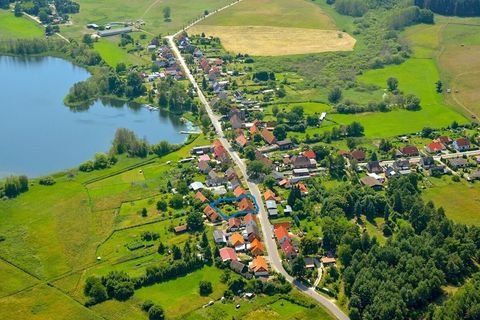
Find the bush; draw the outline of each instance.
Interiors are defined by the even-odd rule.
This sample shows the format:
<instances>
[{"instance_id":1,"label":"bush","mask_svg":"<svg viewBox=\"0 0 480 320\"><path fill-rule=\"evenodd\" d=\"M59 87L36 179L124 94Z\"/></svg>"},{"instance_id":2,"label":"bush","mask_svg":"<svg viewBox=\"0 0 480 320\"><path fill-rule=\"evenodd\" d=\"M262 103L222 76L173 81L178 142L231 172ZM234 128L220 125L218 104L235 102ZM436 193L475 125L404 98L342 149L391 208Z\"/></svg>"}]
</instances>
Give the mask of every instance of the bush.
<instances>
[{"instance_id":1,"label":"bush","mask_svg":"<svg viewBox=\"0 0 480 320\"><path fill-rule=\"evenodd\" d=\"M56 182L53 177L44 177L39 180L39 184L42 185L47 185L45 186L54 185Z\"/></svg>"},{"instance_id":2,"label":"bush","mask_svg":"<svg viewBox=\"0 0 480 320\"><path fill-rule=\"evenodd\" d=\"M165 319L164 311L163 308L157 305L152 305L148 312L148 314L149 320L161 320Z\"/></svg>"},{"instance_id":3,"label":"bush","mask_svg":"<svg viewBox=\"0 0 480 320\"><path fill-rule=\"evenodd\" d=\"M143 302L142 306L142 310L146 312L150 312L149 311L154 305L154 304L151 300L147 300Z\"/></svg>"},{"instance_id":4,"label":"bush","mask_svg":"<svg viewBox=\"0 0 480 320\"><path fill-rule=\"evenodd\" d=\"M212 283L208 281L201 281L199 284L199 292L201 296L207 296L213 292L213 290Z\"/></svg>"}]
</instances>

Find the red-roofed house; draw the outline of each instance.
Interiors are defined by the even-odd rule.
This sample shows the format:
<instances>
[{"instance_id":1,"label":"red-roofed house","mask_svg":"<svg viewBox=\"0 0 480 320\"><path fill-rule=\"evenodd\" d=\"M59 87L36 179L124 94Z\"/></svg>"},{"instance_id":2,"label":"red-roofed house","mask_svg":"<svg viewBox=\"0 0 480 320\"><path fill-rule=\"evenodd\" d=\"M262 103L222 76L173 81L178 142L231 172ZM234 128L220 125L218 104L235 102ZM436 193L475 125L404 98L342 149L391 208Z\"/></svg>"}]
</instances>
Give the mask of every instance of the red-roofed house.
<instances>
[{"instance_id":1,"label":"red-roofed house","mask_svg":"<svg viewBox=\"0 0 480 320\"><path fill-rule=\"evenodd\" d=\"M259 132L258 131L257 121L255 121L254 123L253 121L253 125L252 125L249 130L251 135L254 135Z\"/></svg>"},{"instance_id":2,"label":"red-roofed house","mask_svg":"<svg viewBox=\"0 0 480 320\"><path fill-rule=\"evenodd\" d=\"M247 225L251 224L256 225L257 223L256 216L254 214L250 213L244 216L244 224Z\"/></svg>"},{"instance_id":3,"label":"red-roofed house","mask_svg":"<svg viewBox=\"0 0 480 320\"><path fill-rule=\"evenodd\" d=\"M470 143L468 139L466 138L458 138L460 139L456 139L452 144L453 148L458 151L465 151L470 149Z\"/></svg>"},{"instance_id":4,"label":"red-roofed house","mask_svg":"<svg viewBox=\"0 0 480 320\"><path fill-rule=\"evenodd\" d=\"M266 143L270 144L270 145L275 143L276 142L276 138L275 137L271 131L265 128L264 128L261 133L262 137L265 141Z\"/></svg>"},{"instance_id":5,"label":"red-roofed house","mask_svg":"<svg viewBox=\"0 0 480 320\"><path fill-rule=\"evenodd\" d=\"M290 240L285 240L281 245L282 250L284 253L287 259L291 259L297 255L295 248L292 244Z\"/></svg>"},{"instance_id":6,"label":"red-roofed house","mask_svg":"<svg viewBox=\"0 0 480 320\"><path fill-rule=\"evenodd\" d=\"M307 195L308 195L308 188L302 183L298 183L297 186L298 187L300 191L302 196Z\"/></svg>"},{"instance_id":7,"label":"red-roofed house","mask_svg":"<svg viewBox=\"0 0 480 320\"><path fill-rule=\"evenodd\" d=\"M197 192L195 195L195 199L197 199L203 203L207 202L208 200L203 194L202 192L198 191Z\"/></svg>"},{"instance_id":8,"label":"red-roofed house","mask_svg":"<svg viewBox=\"0 0 480 320\"><path fill-rule=\"evenodd\" d=\"M280 225L279 227L275 228L274 232L278 242L281 244L286 241L289 240L290 240L290 236L287 230L284 226Z\"/></svg>"},{"instance_id":9,"label":"red-roofed house","mask_svg":"<svg viewBox=\"0 0 480 320\"><path fill-rule=\"evenodd\" d=\"M235 141L236 141L236 142L239 146L243 148L244 147L248 144L248 141L246 137L242 134L238 136Z\"/></svg>"},{"instance_id":10,"label":"red-roofed house","mask_svg":"<svg viewBox=\"0 0 480 320\"><path fill-rule=\"evenodd\" d=\"M241 222L239 218L238 218L233 217L228 220L228 227L229 231L234 231L238 230L241 224Z\"/></svg>"},{"instance_id":11,"label":"red-roofed house","mask_svg":"<svg viewBox=\"0 0 480 320\"><path fill-rule=\"evenodd\" d=\"M427 151L427 152L432 153L438 153L444 150L445 150L445 146L441 143L436 141L433 141L425 147Z\"/></svg>"},{"instance_id":12,"label":"red-roofed house","mask_svg":"<svg viewBox=\"0 0 480 320\"><path fill-rule=\"evenodd\" d=\"M239 186L235 188L233 192L236 198L237 197L241 197L239 196L243 195L247 193L241 186Z\"/></svg>"},{"instance_id":13,"label":"red-roofed house","mask_svg":"<svg viewBox=\"0 0 480 320\"><path fill-rule=\"evenodd\" d=\"M261 242L261 241L256 238L251 242L250 249L250 251L253 256L255 256L262 255L264 251L264 246Z\"/></svg>"},{"instance_id":14,"label":"red-roofed house","mask_svg":"<svg viewBox=\"0 0 480 320\"><path fill-rule=\"evenodd\" d=\"M265 200L268 201L268 200L272 200L277 201L276 197L274 192L269 189L267 189L264 193L263 195Z\"/></svg>"},{"instance_id":15,"label":"red-roofed house","mask_svg":"<svg viewBox=\"0 0 480 320\"><path fill-rule=\"evenodd\" d=\"M255 276L268 276L268 264L264 257L262 256L257 256L250 262L249 266L250 270L254 273Z\"/></svg>"},{"instance_id":16,"label":"red-roofed house","mask_svg":"<svg viewBox=\"0 0 480 320\"><path fill-rule=\"evenodd\" d=\"M451 139L447 136L441 136L436 139L436 140L441 143L445 145L451 143Z\"/></svg>"},{"instance_id":17,"label":"red-roofed house","mask_svg":"<svg viewBox=\"0 0 480 320\"><path fill-rule=\"evenodd\" d=\"M246 198L242 198L239 203L239 211L252 210L254 210L254 206L252 202L250 201L248 197L244 197Z\"/></svg>"},{"instance_id":18,"label":"red-roofed house","mask_svg":"<svg viewBox=\"0 0 480 320\"><path fill-rule=\"evenodd\" d=\"M224 247L219 250L220 256L223 262L228 261L238 261L238 259L237 257L234 249L229 247Z\"/></svg>"},{"instance_id":19,"label":"red-roofed house","mask_svg":"<svg viewBox=\"0 0 480 320\"><path fill-rule=\"evenodd\" d=\"M311 159L316 159L316 155L314 151L312 150L307 150L303 152L303 154L306 158Z\"/></svg>"},{"instance_id":20,"label":"red-roofed house","mask_svg":"<svg viewBox=\"0 0 480 320\"><path fill-rule=\"evenodd\" d=\"M218 222L222 220L221 216L217 213L218 212L209 205L207 205L203 211L207 218L213 223Z\"/></svg>"},{"instance_id":21,"label":"red-roofed house","mask_svg":"<svg viewBox=\"0 0 480 320\"><path fill-rule=\"evenodd\" d=\"M182 233L186 231L187 231L188 228L186 224L182 225L181 225L174 228L174 232L178 234Z\"/></svg>"},{"instance_id":22,"label":"red-roofed house","mask_svg":"<svg viewBox=\"0 0 480 320\"><path fill-rule=\"evenodd\" d=\"M358 161L362 161L365 160L366 155L364 150L355 150L350 153L350 155L351 157Z\"/></svg>"},{"instance_id":23,"label":"red-roofed house","mask_svg":"<svg viewBox=\"0 0 480 320\"><path fill-rule=\"evenodd\" d=\"M215 158L221 162L224 163L229 161L228 153L222 145L218 146L215 146L213 150Z\"/></svg>"}]
</instances>

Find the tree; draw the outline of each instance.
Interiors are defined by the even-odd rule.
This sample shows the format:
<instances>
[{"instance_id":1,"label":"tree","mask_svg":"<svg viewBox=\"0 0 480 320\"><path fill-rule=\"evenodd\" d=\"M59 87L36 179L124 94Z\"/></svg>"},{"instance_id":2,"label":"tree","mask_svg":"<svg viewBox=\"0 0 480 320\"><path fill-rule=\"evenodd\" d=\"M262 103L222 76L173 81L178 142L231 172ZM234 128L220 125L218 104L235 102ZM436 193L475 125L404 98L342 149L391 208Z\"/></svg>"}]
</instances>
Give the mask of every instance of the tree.
<instances>
[{"instance_id":1,"label":"tree","mask_svg":"<svg viewBox=\"0 0 480 320\"><path fill-rule=\"evenodd\" d=\"M165 318L165 316L163 308L157 305L152 305L154 306L151 306L148 312L148 316L149 320L164 320Z\"/></svg>"},{"instance_id":2,"label":"tree","mask_svg":"<svg viewBox=\"0 0 480 320\"><path fill-rule=\"evenodd\" d=\"M116 67L115 71L118 73L126 72L127 69L125 63L121 62L116 65Z\"/></svg>"},{"instance_id":3,"label":"tree","mask_svg":"<svg viewBox=\"0 0 480 320\"><path fill-rule=\"evenodd\" d=\"M299 255L292 261L292 275L297 278L302 278L305 274L305 265L303 257Z\"/></svg>"},{"instance_id":4,"label":"tree","mask_svg":"<svg viewBox=\"0 0 480 320\"><path fill-rule=\"evenodd\" d=\"M203 217L201 213L197 211L193 211L195 212L190 213L187 218L187 225L189 229L189 230L196 231L201 231L203 228Z\"/></svg>"},{"instance_id":5,"label":"tree","mask_svg":"<svg viewBox=\"0 0 480 320\"><path fill-rule=\"evenodd\" d=\"M266 187L270 189L274 189L274 188L277 184L277 180L271 175L267 175L264 180L263 182Z\"/></svg>"},{"instance_id":6,"label":"tree","mask_svg":"<svg viewBox=\"0 0 480 320\"><path fill-rule=\"evenodd\" d=\"M333 103L334 104L338 103L341 100L342 96L342 91L340 88L336 87L329 92L328 97L329 102Z\"/></svg>"},{"instance_id":7,"label":"tree","mask_svg":"<svg viewBox=\"0 0 480 320\"><path fill-rule=\"evenodd\" d=\"M249 174L252 178L257 178L264 174L268 174L270 170L262 161L258 160L252 160L254 161L250 161L247 165L247 170Z\"/></svg>"},{"instance_id":8,"label":"tree","mask_svg":"<svg viewBox=\"0 0 480 320\"><path fill-rule=\"evenodd\" d=\"M201 296L207 296L213 292L213 290L212 283L209 281L200 281L199 286L199 292Z\"/></svg>"},{"instance_id":9,"label":"tree","mask_svg":"<svg viewBox=\"0 0 480 320\"><path fill-rule=\"evenodd\" d=\"M170 206L174 209L180 209L183 207L184 203L182 195L178 194L174 194L176 195L173 195L169 202Z\"/></svg>"},{"instance_id":10,"label":"tree","mask_svg":"<svg viewBox=\"0 0 480 320\"><path fill-rule=\"evenodd\" d=\"M255 160L256 156L255 152L255 148L254 147L250 145L251 146L247 146L244 150L245 156L248 160L252 161Z\"/></svg>"},{"instance_id":11,"label":"tree","mask_svg":"<svg viewBox=\"0 0 480 320\"><path fill-rule=\"evenodd\" d=\"M287 134L287 129L285 125L281 124L275 127L273 131L273 135L275 136L278 141L283 140L286 138Z\"/></svg>"},{"instance_id":12,"label":"tree","mask_svg":"<svg viewBox=\"0 0 480 320\"><path fill-rule=\"evenodd\" d=\"M166 211L167 209L167 202L163 200L159 200L156 205L158 211Z\"/></svg>"},{"instance_id":13,"label":"tree","mask_svg":"<svg viewBox=\"0 0 480 320\"><path fill-rule=\"evenodd\" d=\"M180 249L177 245L173 245L172 248L172 256L174 260L178 260L181 259L182 255L182 253Z\"/></svg>"},{"instance_id":14,"label":"tree","mask_svg":"<svg viewBox=\"0 0 480 320\"><path fill-rule=\"evenodd\" d=\"M407 110L414 111L420 110L421 106L421 99L416 96L412 94L410 94L405 97L405 107Z\"/></svg>"},{"instance_id":15,"label":"tree","mask_svg":"<svg viewBox=\"0 0 480 320\"><path fill-rule=\"evenodd\" d=\"M157 252L162 255L165 253L165 249L166 249L164 244L161 241L158 246Z\"/></svg>"},{"instance_id":16,"label":"tree","mask_svg":"<svg viewBox=\"0 0 480 320\"><path fill-rule=\"evenodd\" d=\"M389 77L387 80L387 86L389 91L393 92L397 90L398 89L398 85L399 83L398 79L393 77Z\"/></svg>"},{"instance_id":17,"label":"tree","mask_svg":"<svg viewBox=\"0 0 480 320\"><path fill-rule=\"evenodd\" d=\"M168 5L167 7L164 7L163 12L164 20L168 22L171 21L171 9Z\"/></svg>"},{"instance_id":18,"label":"tree","mask_svg":"<svg viewBox=\"0 0 480 320\"><path fill-rule=\"evenodd\" d=\"M362 136L364 131L364 127L358 122L354 121L346 127L346 132L347 136L352 137L357 137Z\"/></svg>"},{"instance_id":19,"label":"tree","mask_svg":"<svg viewBox=\"0 0 480 320\"><path fill-rule=\"evenodd\" d=\"M288 204L292 207L294 206L297 200L297 199L301 200L301 193L300 189L296 186L293 186L290 191L287 201Z\"/></svg>"},{"instance_id":20,"label":"tree","mask_svg":"<svg viewBox=\"0 0 480 320\"><path fill-rule=\"evenodd\" d=\"M439 80L435 83L436 87L436 92L439 93L443 92L443 85L442 81Z\"/></svg>"},{"instance_id":21,"label":"tree","mask_svg":"<svg viewBox=\"0 0 480 320\"><path fill-rule=\"evenodd\" d=\"M317 254L319 248L319 244L317 240L311 237L306 237L302 238L300 243L300 247L302 254L306 255L310 255Z\"/></svg>"},{"instance_id":22,"label":"tree","mask_svg":"<svg viewBox=\"0 0 480 320\"><path fill-rule=\"evenodd\" d=\"M142 217L147 217L148 213L147 209L146 208L142 208L141 213Z\"/></svg>"},{"instance_id":23,"label":"tree","mask_svg":"<svg viewBox=\"0 0 480 320\"><path fill-rule=\"evenodd\" d=\"M14 15L17 17L21 17L23 15L22 8L20 2L16 2L15 4L14 11Z\"/></svg>"},{"instance_id":24,"label":"tree","mask_svg":"<svg viewBox=\"0 0 480 320\"><path fill-rule=\"evenodd\" d=\"M84 34L82 40L82 42L91 47L93 43L93 40L90 34Z\"/></svg>"},{"instance_id":25,"label":"tree","mask_svg":"<svg viewBox=\"0 0 480 320\"><path fill-rule=\"evenodd\" d=\"M0 9L8 9L9 7L9 5L10 1L8 0L0 0Z\"/></svg>"}]
</instances>

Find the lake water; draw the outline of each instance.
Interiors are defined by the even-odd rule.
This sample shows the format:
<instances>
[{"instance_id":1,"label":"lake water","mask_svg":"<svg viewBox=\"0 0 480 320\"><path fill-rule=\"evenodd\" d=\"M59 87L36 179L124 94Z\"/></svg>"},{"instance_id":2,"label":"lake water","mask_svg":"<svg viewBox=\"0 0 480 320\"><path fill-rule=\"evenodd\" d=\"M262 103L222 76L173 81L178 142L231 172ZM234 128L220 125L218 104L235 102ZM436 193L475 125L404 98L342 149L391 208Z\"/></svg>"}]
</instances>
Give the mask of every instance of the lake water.
<instances>
[{"instance_id":1,"label":"lake water","mask_svg":"<svg viewBox=\"0 0 480 320\"><path fill-rule=\"evenodd\" d=\"M96 152L105 152L109 150L116 129L123 127L133 130L139 137L144 137L152 144L164 139L171 143L183 143L187 136L180 134L180 130L188 130L188 126L172 115L146 109L140 106L116 102L97 101L86 111L72 111L62 103L69 89L74 83L88 78L89 74L85 69L80 68L65 60L50 57L25 59L0 56L0 178L12 174L26 174L31 177L36 177L77 166L84 161L92 158Z\"/></svg>"}]
</instances>

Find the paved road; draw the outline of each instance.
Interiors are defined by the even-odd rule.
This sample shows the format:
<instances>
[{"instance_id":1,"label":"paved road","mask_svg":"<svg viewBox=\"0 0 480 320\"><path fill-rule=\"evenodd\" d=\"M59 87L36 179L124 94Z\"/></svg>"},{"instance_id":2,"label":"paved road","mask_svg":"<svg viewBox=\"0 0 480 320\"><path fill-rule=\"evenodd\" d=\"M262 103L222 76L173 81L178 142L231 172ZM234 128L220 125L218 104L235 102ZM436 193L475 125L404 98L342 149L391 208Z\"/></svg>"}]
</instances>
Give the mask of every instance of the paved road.
<instances>
[{"instance_id":1,"label":"paved road","mask_svg":"<svg viewBox=\"0 0 480 320\"><path fill-rule=\"evenodd\" d=\"M198 97L204 106L207 113L211 120L220 141L231 157L239 168L246 179L248 188L250 192L256 199L259 206L259 218L264 239L265 246L269 255L268 258L272 268L281 274L298 289L321 304L334 315L337 319L344 320L349 320L348 316L331 300L321 295L312 288L306 286L289 275L283 267L282 263L273 234L272 226L269 221L267 212L263 203L262 196L257 184L248 180L248 177L245 163L233 149L228 140L224 138L223 130L217 116L214 114L208 101L196 82L180 52L174 41L174 36L168 36L167 39L173 52L185 73L188 79L196 89Z\"/></svg>"}]
</instances>

